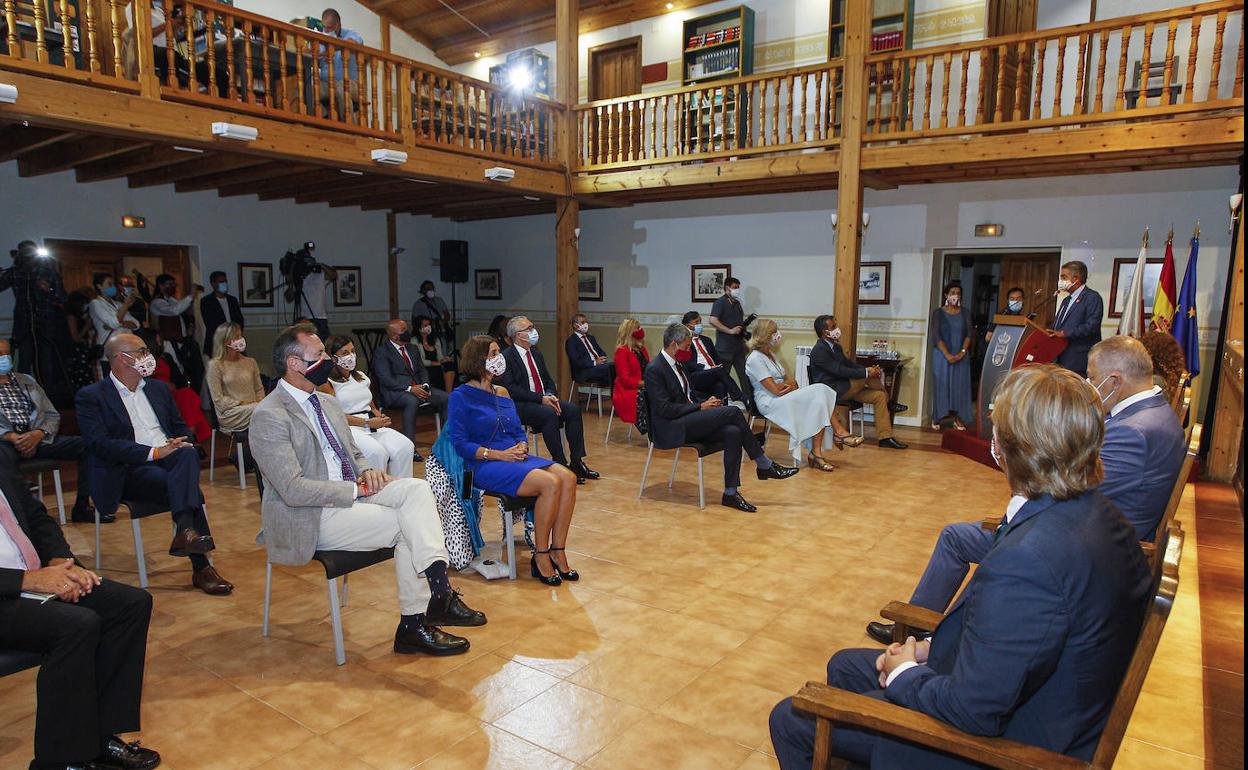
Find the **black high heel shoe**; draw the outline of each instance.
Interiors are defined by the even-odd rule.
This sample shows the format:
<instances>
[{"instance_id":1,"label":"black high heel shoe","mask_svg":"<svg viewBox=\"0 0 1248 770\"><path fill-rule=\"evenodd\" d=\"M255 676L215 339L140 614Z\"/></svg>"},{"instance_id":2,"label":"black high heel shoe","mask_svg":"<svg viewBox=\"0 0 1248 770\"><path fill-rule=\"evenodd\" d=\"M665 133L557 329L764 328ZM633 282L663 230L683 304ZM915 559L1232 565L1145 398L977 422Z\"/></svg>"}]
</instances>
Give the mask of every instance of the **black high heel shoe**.
<instances>
[{"instance_id":1,"label":"black high heel shoe","mask_svg":"<svg viewBox=\"0 0 1248 770\"><path fill-rule=\"evenodd\" d=\"M560 578L567 581L579 581L579 574L575 569L570 569L566 572L560 569L558 565L551 557L551 563ZM566 551L565 547L552 547L548 551Z\"/></svg>"},{"instance_id":2,"label":"black high heel shoe","mask_svg":"<svg viewBox=\"0 0 1248 770\"><path fill-rule=\"evenodd\" d=\"M531 558L531 575L547 585L552 586L559 586L563 581L557 567L554 567L552 559L551 562L556 571L556 575L547 576L542 574L537 566L536 555L541 554L549 554L549 549L545 551L536 551Z\"/></svg>"}]
</instances>

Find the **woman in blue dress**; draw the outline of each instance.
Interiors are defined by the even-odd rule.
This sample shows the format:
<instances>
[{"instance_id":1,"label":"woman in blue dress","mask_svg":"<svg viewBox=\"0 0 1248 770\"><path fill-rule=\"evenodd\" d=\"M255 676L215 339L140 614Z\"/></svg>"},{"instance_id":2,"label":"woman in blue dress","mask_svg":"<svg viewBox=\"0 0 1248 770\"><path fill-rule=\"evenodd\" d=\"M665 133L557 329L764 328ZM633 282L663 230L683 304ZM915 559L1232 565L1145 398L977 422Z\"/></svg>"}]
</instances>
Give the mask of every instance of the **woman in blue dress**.
<instances>
[{"instance_id":1,"label":"woman in blue dress","mask_svg":"<svg viewBox=\"0 0 1248 770\"><path fill-rule=\"evenodd\" d=\"M538 498L534 510L534 544L537 549L531 560L531 575L549 585L558 585L564 580L579 580L579 574L568 565L565 548L576 501L576 476L570 469L543 458L529 456L527 437L507 390L493 383L507 368L495 339L481 334L468 340L461 353L460 370L470 379L450 394L448 428L453 446L474 476L474 487L508 495Z\"/></svg>"},{"instance_id":2,"label":"woman in blue dress","mask_svg":"<svg viewBox=\"0 0 1248 770\"><path fill-rule=\"evenodd\" d=\"M932 420L934 429L939 429L943 420L952 415L954 427L958 430L966 430L966 419L973 415L970 361L968 355L971 339L971 327L966 312L961 306L962 289L958 283L949 283L943 289L943 305L933 311L928 323L933 349L930 353L934 383Z\"/></svg>"}]
</instances>

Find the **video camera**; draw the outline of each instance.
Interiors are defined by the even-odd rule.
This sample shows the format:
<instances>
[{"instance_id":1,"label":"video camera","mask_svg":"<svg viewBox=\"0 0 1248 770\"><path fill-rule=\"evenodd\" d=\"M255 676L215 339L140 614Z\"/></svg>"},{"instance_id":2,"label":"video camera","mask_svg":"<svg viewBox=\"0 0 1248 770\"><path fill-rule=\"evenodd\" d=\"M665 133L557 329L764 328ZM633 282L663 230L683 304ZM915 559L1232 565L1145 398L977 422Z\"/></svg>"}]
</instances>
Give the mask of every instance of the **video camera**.
<instances>
[{"instance_id":1,"label":"video camera","mask_svg":"<svg viewBox=\"0 0 1248 770\"><path fill-rule=\"evenodd\" d=\"M746 328L758 318L757 314L752 313L746 318L745 318L742 324L743 329L741 335L742 339L747 342L751 340L753 334Z\"/></svg>"},{"instance_id":2,"label":"video camera","mask_svg":"<svg viewBox=\"0 0 1248 770\"><path fill-rule=\"evenodd\" d=\"M321 271L322 267L316 260L312 253L317 245L312 241L308 241L297 251L287 251L279 263L279 270L286 282L295 286L301 286L304 280L310 275Z\"/></svg>"}]
</instances>

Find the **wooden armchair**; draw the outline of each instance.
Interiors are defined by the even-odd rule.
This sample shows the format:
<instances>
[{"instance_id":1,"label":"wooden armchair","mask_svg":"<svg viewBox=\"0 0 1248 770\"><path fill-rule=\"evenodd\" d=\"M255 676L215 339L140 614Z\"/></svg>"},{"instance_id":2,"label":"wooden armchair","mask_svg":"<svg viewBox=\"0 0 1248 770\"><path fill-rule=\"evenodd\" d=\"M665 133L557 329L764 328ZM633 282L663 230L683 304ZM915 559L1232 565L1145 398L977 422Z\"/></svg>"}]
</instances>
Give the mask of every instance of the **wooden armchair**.
<instances>
[{"instance_id":1,"label":"wooden armchair","mask_svg":"<svg viewBox=\"0 0 1248 770\"><path fill-rule=\"evenodd\" d=\"M1007 739L969 735L946 723L916 711L865 696L833 688L820 682L808 682L793 699L794 706L815 716L817 721L813 769L849 766L831 757L831 737L833 723L865 729L942 751L993 767L1013 770L1063 768L1111 768L1121 743L1173 603L1179 580L1178 570L1184 536L1178 525L1172 525L1162 536L1159 547L1165 555L1164 561L1154 569L1153 592L1140 635L1128 669L1120 686L1094 756L1090 762ZM913 620L930 624L933 618L915 614ZM937 613L916 608L938 619ZM903 616L900 612L895 620L900 625Z\"/></svg>"}]
</instances>

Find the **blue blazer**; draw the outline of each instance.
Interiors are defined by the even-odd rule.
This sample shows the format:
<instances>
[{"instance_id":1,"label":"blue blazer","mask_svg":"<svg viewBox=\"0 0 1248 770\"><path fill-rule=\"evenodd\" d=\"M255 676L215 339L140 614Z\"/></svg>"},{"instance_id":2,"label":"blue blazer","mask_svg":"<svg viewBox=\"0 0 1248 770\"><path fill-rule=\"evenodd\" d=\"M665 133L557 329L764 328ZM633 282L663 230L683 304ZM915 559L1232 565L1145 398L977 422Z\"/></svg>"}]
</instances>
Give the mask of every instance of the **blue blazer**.
<instances>
[{"instance_id":1,"label":"blue blazer","mask_svg":"<svg viewBox=\"0 0 1248 770\"><path fill-rule=\"evenodd\" d=\"M1028 501L995 543L960 596L933 634L928 663L901 672L884 693L889 701L927 714L975 735L1004 737L1087 760L1092 757L1137 641L1151 589L1151 573L1132 527L1096 489L1060 503L1047 496ZM872 768L968 768L976 765L899 741L881 740L872 756Z\"/></svg>"},{"instance_id":2,"label":"blue blazer","mask_svg":"<svg viewBox=\"0 0 1248 770\"><path fill-rule=\"evenodd\" d=\"M97 508L104 512L114 512L121 499L129 469L146 463L150 447L137 443L129 416L111 377L106 374L103 379L79 390L76 396L76 409L79 428L88 448L92 496ZM180 416L168 387L158 380L146 380L144 392L165 434L170 438L184 436L193 443L194 435Z\"/></svg>"},{"instance_id":3,"label":"blue blazer","mask_svg":"<svg viewBox=\"0 0 1248 770\"><path fill-rule=\"evenodd\" d=\"M1088 355L1090 348L1102 339L1101 326L1104 315L1103 297L1086 285L1077 298L1071 302L1066 314L1054 329L1065 333L1068 345L1057 360L1057 364L1086 377ZM1059 302L1058 313L1060 314L1061 306Z\"/></svg>"},{"instance_id":4,"label":"blue blazer","mask_svg":"<svg viewBox=\"0 0 1248 770\"><path fill-rule=\"evenodd\" d=\"M1099 489L1135 528L1138 540L1151 539L1168 503L1171 492L1185 456L1184 432L1174 411L1164 397L1157 394L1131 405L1106 421L1101 457L1104 468L1104 479Z\"/></svg>"},{"instance_id":5,"label":"blue blazer","mask_svg":"<svg viewBox=\"0 0 1248 770\"><path fill-rule=\"evenodd\" d=\"M580 339L578 335L574 333L565 340L565 348L573 378L579 381L579 374L597 365ZM605 352L591 333L586 336L596 355L606 356Z\"/></svg>"}]
</instances>

